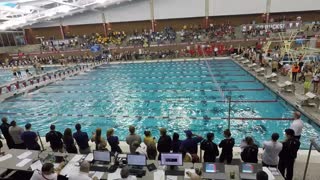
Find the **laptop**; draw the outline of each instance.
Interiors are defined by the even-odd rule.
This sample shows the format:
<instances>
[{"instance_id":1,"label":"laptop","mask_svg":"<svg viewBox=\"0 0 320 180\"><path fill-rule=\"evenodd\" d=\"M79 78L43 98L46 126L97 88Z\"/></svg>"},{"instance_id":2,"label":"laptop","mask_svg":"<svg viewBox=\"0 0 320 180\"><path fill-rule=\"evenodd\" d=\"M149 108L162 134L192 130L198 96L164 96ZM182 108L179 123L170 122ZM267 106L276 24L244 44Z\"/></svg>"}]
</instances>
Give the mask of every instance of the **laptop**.
<instances>
[{"instance_id":1,"label":"laptop","mask_svg":"<svg viewBox=\"0 0 320 180\"><path fill-rule=\"evenodd\" d=\"M241 179L252 180L256 180L256 173L260 170L262 170L262 165L260 164L243 163L242 163L240 166L240 177Z\"/></svg>"},{"instance_id":2,"label":"laptop","mask_svg":"<svg viewBox=\"0 0 320 180\"><path fill-rule=\"evenodd\" d=\"M93 159L92 163L90 167L90 171L94 171L105 172L109 169L108 168L106 165L110 163L111 159L110 152L108 151L93 151Z\"/></svg>"},{"instance_id":3,"label":"laptop","mask_svg":"<svg viewBox=\"0 0 320 180\"><path fill-rule=\"evenodd\" d=\"M203 173L202 177L206 179L213 179L222 180L226 179L225 170L225 165L221 163L204 163L203 166Z\"/></svg>"},{"instance_id":4,"label":"laptop","mask_svg":"<svg viewBox=\"0 0 320 180\"><path fill-rule=\"evenodd\" d=\"M111 155L109 151L98 151L94 150L93 153L93 159L92 164L96 164L105 165L109 164L111 160Z\"/></svg>"},{"instance_id":5,"label":"laptop","mask_svg":"<svg viewBox=\"0 0 320 180\"><path fill-rule=\"evenodd\" d=\"M146 172L147 171L143 170L143 167L147 165L147 159L145 155L135 154L128 154L127 157L127 162L129 169L129 174L132 175L139 177L145 176Z\"/></svg>"},{"instance_id":6,"label":"laptop","mask_svg":"<svg viewBox=\"0 0 320 180\"><path fill-rule=\"evenodd\" d=\"M168 176L184 176L184 170L180 170L179 171L178 166L183 166L183 157L181 153L161 153L161 158L160 165L165 166L167 166L167 168L165 171L165 175Z\"/></svg>"},{"instance_id":7,"label":"laptop","mask_svg":"<svg viewBox=\"0 0 320 180\"><path fill-rule=\"evenodd\" d=\"M141 169L145 166L147 165L147 159L145 155L135 154L128 154L127 157L127 162L128 166L132 169Z\"/></svg>"}]
</instances>

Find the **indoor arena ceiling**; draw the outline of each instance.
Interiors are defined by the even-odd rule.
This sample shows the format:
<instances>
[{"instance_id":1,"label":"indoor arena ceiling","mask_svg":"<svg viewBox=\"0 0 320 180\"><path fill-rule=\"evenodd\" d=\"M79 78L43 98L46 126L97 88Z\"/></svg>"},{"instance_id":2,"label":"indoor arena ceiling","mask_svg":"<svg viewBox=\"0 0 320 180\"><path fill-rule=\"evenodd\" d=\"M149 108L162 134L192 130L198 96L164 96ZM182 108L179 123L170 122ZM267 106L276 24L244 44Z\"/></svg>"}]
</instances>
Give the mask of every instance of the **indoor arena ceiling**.
<instances>
[{"instance_id":1,"label":"indoor arena ceiling","mask_svg":"<svg viewBox=\"0 0 320 180\"><path fill-rule=\"evenodd\" d=\"M127 1L132 1L130 0L0 0L0 31L20 28L40 22L53 20L54 19L62 18L65 16L70 16L77 13L81 13L87 11L95 11L99 12L99 8L105 8L105 7Z\"/></svg>"}]
</instances>

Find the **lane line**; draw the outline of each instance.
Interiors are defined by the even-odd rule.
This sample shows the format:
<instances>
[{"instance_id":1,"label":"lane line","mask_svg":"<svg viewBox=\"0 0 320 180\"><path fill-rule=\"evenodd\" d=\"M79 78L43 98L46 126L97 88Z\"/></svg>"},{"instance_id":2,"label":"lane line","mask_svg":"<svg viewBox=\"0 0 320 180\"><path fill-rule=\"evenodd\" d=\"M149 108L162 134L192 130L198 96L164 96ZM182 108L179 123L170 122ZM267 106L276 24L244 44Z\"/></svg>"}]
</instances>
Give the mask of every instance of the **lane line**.
<instances>
[{"instance_id":1,"label":"lane line","mask_svg":"<svg viewBox=\"0 0 320 180\"><path fill-rule=\"evenodd\" d=\"M128 85L136 84L143 85L143 84L147 85L162 84L169 84L173 85L186 84L213 84L213 82L211 81L180 81L178 82L141 82L129 83L125 82L123 83L115 83L113 84L121 85L130 84ZM90 83L72 83L68 84L53 84L49 86L106 86L110 84L102 84L96 83L98 84ZM219 83L253 83L257 81L252 80L244 80L242 81L216 81Z\"/></svg>"},{"instance_id":2,"label":"lane line","mask_svg":"<svg viewBox=\"0 0 320 180\"><path fill-rule=\"evenodd\" d=\"M204 103L202 104L209 103L221 103L226 101L220 100L51 100L39 99L35 100L29 99L31 100L8 100L4 102L44 102L57 103L66 102L73 103L81 102L85 103L98 102L110 102L114 103L123 102L131 102L150 103L159 103L163 102L170 103ZM279 102L276 100L233 100L230 102L235 103L272 103Z\"/></svg>"},{"instance_id":3,"label":"lane line","mask_svg":"<svg viewBox=\"0 0 320 180\"><path fill-rule=\"evenodd\" d=\"M0 112L0 115L6 115L27 116L36 116L57 117L92 117L96 118L100 117L107 118L122 118L143 119L174 119L179 120L183 119L200 120L226 120L229 118L223 117L212 117L205 115L201 117L193 116L183 117L185 116L149 116L131 115L133 116L127 115L114 115L94 114L66 114L46 113L26 113L6 112ZM293 120L293 118L280 118L260 117L249 117L233 118L233 117L230 119L237 120Z\"/></svg>"},{"instance_id":4,"label":"lane line","mask_svg":"<svg viewBox=\"0 0 320 180\"><path fill-rule=\"evenodd\" d=\"M133 92L173 92L177 93L182 92L216 92L220 90L212 89L185 89L181 90L171 89L165 89L161 90L158 89L154 90L131 90L125 91L130 93ZM105 93L116 92L111 90L110 91L100 90L92 91L94 90L81 91L74 90L70 91L41 91L38 93ZM253 88L251 89L222 89L222 91L232 91L236 92L243 91L262 91L266 89L262 88ZM122 92L120 91L115 91L118 92Z\"/></svg>"}]
</instances>

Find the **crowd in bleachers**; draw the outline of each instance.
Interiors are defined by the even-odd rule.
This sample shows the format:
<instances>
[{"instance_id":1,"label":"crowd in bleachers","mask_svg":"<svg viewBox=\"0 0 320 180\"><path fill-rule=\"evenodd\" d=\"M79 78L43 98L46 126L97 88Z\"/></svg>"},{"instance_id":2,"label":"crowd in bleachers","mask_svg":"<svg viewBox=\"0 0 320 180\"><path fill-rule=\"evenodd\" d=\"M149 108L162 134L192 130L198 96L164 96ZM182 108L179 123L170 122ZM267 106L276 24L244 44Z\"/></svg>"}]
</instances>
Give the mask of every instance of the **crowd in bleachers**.
<instances>
[{"instance_id":1,"label":"crowd in bleachers","mask_svg":"<svg viewBox=\"0 0 320 180\"><path fill-rule=\"evenodd\" d=\"M218 145L214 141L214 132L208 133L205 138L199 135L194 134L191 130L185 130L186 139L180 140L178 133L173 133L171 138L167 132L166 128L159 128L160 136L158 140L152 136L151 132L147 130L144 131L144 138L137 134L134 126L129 126L129 132L125 141L129 147L129 153L136 154L142 154L151 160L161 159L161 153L177 152L182 153L185 162L200 162L198 150L198 145L200 145L200 149L204 151L204 162L218 162L230 164L233 159L233 149L236 140L232 136L231 131L227 129L223 132L224 138ZM76 124L74 134L70 128L66 128L63 133L57 131L55 125L51 124L49 132L45 136L45 140L49 143L53 152L62 152L87 154L91 152L89 141L93 141L95 150L104 151L110 151L112 155L124 152L119 145L120 144L118 136L116 136L113 128L107 130L104 136L101 128L97 128L91 138L87 133L82 131L80 124ZM264 152L262 156L262 165L272 167L278 167L282 174L287 169L286 180L292 180L293 167L294 161L297 156L297 152L300 146L300 140L303 127L303 122L300 118L301 114L295 111L293 121L289 129L285 130L286 139L282 143L278 142L279 137L279 133L273 133L271 139L263 143ZM28 122L23 129L14 120L9 124L7 117L3 117L0 128L9 149L14 148L19 149L40 150L39 137L32 129L32 125ZM251 163L258 163L258 147L252 137L247 137L241 141L241 161ZM221 154L218 148L221 148Z\"/></svg>"}]
</instances>

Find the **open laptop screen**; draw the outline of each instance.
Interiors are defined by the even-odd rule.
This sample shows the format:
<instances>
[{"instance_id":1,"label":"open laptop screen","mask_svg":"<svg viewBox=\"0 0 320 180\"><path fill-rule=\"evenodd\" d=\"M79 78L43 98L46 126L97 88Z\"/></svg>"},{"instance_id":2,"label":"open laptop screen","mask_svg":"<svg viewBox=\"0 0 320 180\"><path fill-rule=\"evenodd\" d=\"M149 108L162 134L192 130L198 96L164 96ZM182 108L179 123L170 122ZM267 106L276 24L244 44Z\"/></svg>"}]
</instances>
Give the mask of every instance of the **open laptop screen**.
<instances>
[{"instance_id":1,"label":"open laptop screen","mask_svg":"<svg viewBox=\"0 0 320 180\"><path fill-rule=\"evenodd\" d=\"M183 164L183 158L181 153L161 153L161 165L176 166L182 166Z\"/></svg>"},{"instance_id":2,"label":"open laptop screen","mask_svg":"<svg viewBox=\"0 0 320 180\"><path fill-rule=\"evenodd\" d=\"M145 155L144 155L129 154L128 153L127 158L128 165L139 166L145 166L147 164L146 157Z\"/></svg>"},{"instance_id":3,"label":"open laptop screen","mask_svg":"<svg viewBox=\"0 0 320 180\"><path fill-rule=\"evenodd\" d=\"M110 152L108 151L93 151L93 160L95 161L110 162L111 160Z\"/></svg>"},{"instance_id":4,"label":"open laptop screen","mask_svg":"<svg viewBox=\"0 0 320 180\"><path fill-rule=\"evenodd\" d=\"M252 164L248 164L244 163L243 165L242 163L242 173L253 173L254 169L254 166Z\"/></svg>"},{"instance_id":5,"label":"open laptop screen","mask_svg":"<svg viewBox=\"0 0 320 180\"><path fill-rule=\"evenodd\" d=\"M205 172L208 173L216 173L217 172L217 168L216 164L210 163L205 163L205 167L203 168L205 168Z\"/></svg>"}]
</instances>

